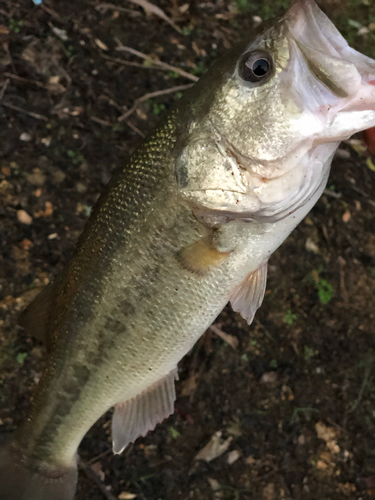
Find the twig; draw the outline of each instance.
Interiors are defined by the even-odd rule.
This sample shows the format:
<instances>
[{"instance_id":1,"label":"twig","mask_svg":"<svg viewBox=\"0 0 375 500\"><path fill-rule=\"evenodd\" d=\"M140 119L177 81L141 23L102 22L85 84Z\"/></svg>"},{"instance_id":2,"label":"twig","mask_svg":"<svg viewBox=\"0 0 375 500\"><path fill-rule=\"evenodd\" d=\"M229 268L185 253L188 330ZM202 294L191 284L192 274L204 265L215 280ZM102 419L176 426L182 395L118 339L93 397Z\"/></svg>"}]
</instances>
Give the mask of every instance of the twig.
<instances>
[{"instance_id":1,"label":"twig","mask_svg":"<svg viewBox=\"0 0 375 500\"><path fill-rule=\"evenodd\" d=\"M372 363L373 361L370 357L368 362L367 360L364 377L358 396L356 400L346 412L346 416L356 410L360 403L362 399L365 390L369 381L369 380L371 373Z\"/></svg>"},{"instance_id":2,"label":"twig","mask_svg":"<svg viewBox=\"0 0 375 500\"><path fill-rule=\"evenodd\" d=\"M78 462L80 468L86 476L96 484L98 488L103 494L106 498L108 500L117 500L117 498L108 490L107 489L98 476L91 468L92 467L87 466L84 461L80 458L79 457Z\"/></svg>"},{"instance_id":3,"label":"twig","mask_svg":"<svg viewBox=\"0 0 375 500\"><path fill-rule=\"evenodd\" d=\"M116 50L130 53L149 62L151 64L159 67L164 69L168 71L172 71L194 82L198 81L198 77L179 68L168 64L161 61L145 54L137 50L130 47L124 46L121 41L117 38L115 38L116 43L117 42L118 46Z\"/></svg>"},{"instance_id":4,"label":"twig","mask_svg":"<svg viewBox=\"0 0 375 500\"><path fill-rule=\"evenodd\" d=\"M99 11L100 13L104 13L108 10L115 10L121 12L125 12L125 13L133 15L135 17L143 15L139 12L126 8L122 7L109 3L102 3L95 7L95 9Z\"/></svg>"},{"instance_id":5,"label":"twig","mask_svg":"<svg viewBox=\"0 0 375 500\"><path fill-rule=\"evenodd\" d=\"M111 128L115 125L110 122L99 118L94 116L90 116L90 119L95 122L101 125L111 127Z\"/></svg>"},{"instance_id":6,"label":"twig","mask_svg":"<svg viewBox=\"0 0 375 500\"><path fill-rule=\"evenodd\" d=\"M6 80L4 80L6 81L2 83L2 88L0 92L0 102L4 97L4 95L8 86L10 82L10 80L8 79Z\"/></svg>"},{"instance_id":7,"label":"twig","mask_svg":"<svg viewBox=\"0 0 375 500\"><path fill-rule=\"evenodd\" d=\"M122 59L109 56L105 55L106 54L101 54L101 57L112 62L113 62L127 66L138 67L138 68L149 69L149 68L140 63L138 63L127 61ZM164 69L162 68L156 68L159 69Z\"/></svg>"},{"instance_id":8,"label":"twig","mask_svg":"<svg viewBox=\"0 0 375 500\"><path fill-rule=\"evenodd\" d=\"M211 325L209 329L220 338L227 343L235 350L237 349L239 342L238 338L232 335L226 333L221 330L221 329L214 325Z\"/></svg>"},{"instance_id":9,"label":"twig","mask_svg":"<svg viewBox=\"0 0 375 500\"><path fill-rule=\"evenodd\" d=\"M130 2L143 8L146 12L150 12L163 20L169 24L180 34L182 33L181 29L175 24L173 20L166 15L162 9L151 3L146 0L127 0Z\"/></svg>"},{"instance_id":10,"label":"twig","mask_svg":"<svg viewBox=\"0 0 375 500\"><path fill-rule=\"evenodd\" d=\"M42 120L44 121L48 121L48 118L45 116L40 114L25 110L25 109L19 107L12 104L1 101L0 100L0 105L19 112L30 116L36 119Z\"/></svg>"},{"instance_id":11,"label":"twig","mask_svg":"<svg viewBox=\"0 0 375 500\"><path fill-rule=\"evenodd\" d=\"M108 455L112 453L112 448L108 448L108 449L96 456L91 459L87 462L84 464L89 467L96 462L101 458Z\"/></svg>"},{"instance_id":12,"label":"twig","mask_svg":"<svg viewBox=\"0 0 375 500\"><path fill-rule=\"evenodd\" d=\"M125 122L133 131L137 133L140 137L144 138L147 136L144 133L129 120L125 120Z\"/></svg>"},{"instance_id":13,"label":"twig","mask_svg":"<svg viewBox=\"0 0 375 500\"><path fill-rule=\"evenodd\" d=\"M50 8L49 8L42 3L41 5L40 3L40 8L41 8L46 12L52 17L58 21L60 21L61 23L62 20L59 14Z\"/></svg>"},{"instance_id":14,"label":"twig","mask_svg":"<svg viewBox=\"0 0 375 500\"><path fill-rule=\"evenodd\" d=\"M342 197L342 193L331 191L327 189L324 190L324 195L337 199L340 199Z\"/></svg>"},{"instance_id":15,"label":"twig","mask_svg":"<svg viewBox=\"0 0 375 500\"><path fill-rule=\"evenodd\" d=\"M48 88L41 82L35 80L31 80L23 77L21 77L12 73L4 72L3 75L8 78L23 82L33 84L41 88L46 89Z\"/></svg>"},{"instance_id":16,"label":"twig","mask_svg":"<svg viewBox=\"0 0 375 500\"><path fill-rule=\"evenodd\" d=\"M139 98L135 100L132 107L125 113L118 118L119 123L120 122L127 119L137 108L141 103L151 98L152 98L177 92L178 91L185 90L191 87L191 83L186 85L182 85L163 90L157 91L150 93L148 93Z\"/></svg>"}]
</instances>

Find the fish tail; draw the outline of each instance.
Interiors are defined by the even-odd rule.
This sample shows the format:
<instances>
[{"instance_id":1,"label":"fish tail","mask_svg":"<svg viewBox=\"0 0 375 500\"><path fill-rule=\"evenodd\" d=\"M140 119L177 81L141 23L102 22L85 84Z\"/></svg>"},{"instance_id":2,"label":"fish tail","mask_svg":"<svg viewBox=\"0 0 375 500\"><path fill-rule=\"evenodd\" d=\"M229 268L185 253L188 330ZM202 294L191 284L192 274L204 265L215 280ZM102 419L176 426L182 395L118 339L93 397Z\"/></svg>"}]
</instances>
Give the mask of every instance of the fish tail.
<instances>
[{"instance_id":1,"label":"fish tail","mask_svg":"<svg viewBox=\"0 0 375 500\"><path fill-rule=\"evenodd\" d=\"M20 447L14 444L11 444L4 447L0 448L0 500L73 500L76 488L77 476L77 467L76 460L68 467L53 468L39 464L32 466L25 457Z\"/></svg>"}]
</instances>

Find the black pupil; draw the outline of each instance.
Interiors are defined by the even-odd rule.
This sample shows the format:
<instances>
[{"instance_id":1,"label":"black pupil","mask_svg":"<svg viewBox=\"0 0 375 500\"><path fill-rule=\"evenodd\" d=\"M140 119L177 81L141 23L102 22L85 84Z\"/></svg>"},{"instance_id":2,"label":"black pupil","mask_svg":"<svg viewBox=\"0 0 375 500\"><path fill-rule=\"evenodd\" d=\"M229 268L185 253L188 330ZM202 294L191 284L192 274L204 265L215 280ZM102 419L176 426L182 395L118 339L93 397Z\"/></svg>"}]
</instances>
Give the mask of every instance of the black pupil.
<instances>
[{"instance_id":1,"label":"black pupil","mask_svg":"<svg viewBox=\"0 0 375 500\"><path fill-rule=\"evenodd\" d=\"M265 59L259 59L253 63L252 69L253 73L258 77L261 77L266 75L270 67L269 62Z\"/></svg>"}]
</instances>

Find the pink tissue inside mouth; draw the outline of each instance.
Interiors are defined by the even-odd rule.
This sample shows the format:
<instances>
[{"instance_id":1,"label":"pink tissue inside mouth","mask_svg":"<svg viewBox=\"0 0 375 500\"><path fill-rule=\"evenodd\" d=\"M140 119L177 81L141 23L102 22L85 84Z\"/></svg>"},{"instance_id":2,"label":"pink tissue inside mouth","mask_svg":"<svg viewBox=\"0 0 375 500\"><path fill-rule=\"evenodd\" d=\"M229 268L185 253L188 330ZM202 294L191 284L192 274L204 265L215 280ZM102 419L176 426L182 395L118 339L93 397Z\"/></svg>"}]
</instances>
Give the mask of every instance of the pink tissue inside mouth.
<instances>
[{"instance_id":1,"label":"pink tissue inside mouth","mask_svg":"<svg viewBox=\"0 0 375 500\"><path fill-rule=\"evenodd\" d=\"M375 127L373 127L363 132L363 136L365 144L366 144L368 153L372 155L375 155ZM375 80L374 80L367 82L371 85L375 85Z\"/></svg>"}]
</instances>

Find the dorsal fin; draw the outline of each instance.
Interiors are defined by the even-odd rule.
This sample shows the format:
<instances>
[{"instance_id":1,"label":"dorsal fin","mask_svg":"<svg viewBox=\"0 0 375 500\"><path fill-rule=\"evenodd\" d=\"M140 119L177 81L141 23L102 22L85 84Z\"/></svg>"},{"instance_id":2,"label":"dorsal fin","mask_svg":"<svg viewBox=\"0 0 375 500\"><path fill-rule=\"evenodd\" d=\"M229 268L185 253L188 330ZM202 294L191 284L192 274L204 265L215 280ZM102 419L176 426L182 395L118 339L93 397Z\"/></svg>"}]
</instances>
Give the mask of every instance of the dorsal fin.
<instances>
[{"instance_id":1,"label":"dorsal fin","mask_svg":"<svg viewBox=\"0 0 375 500\"><path fill-rule=\"evenodd\" d=\"M54 302L56 285L55 282L46 286L26 308L21 314L18 324L24 328L28 335L32 336L45 343L46 347L49 348L48 335L48 329L49 317L53 301Z\"/></svg>"},{"instance_id":2,"label":"dorsal fin","mask_svg":"<svg viewBox=\"0 0 375 500\"><path fill-rule=\"evenodd\" d=\"M266 262L253 272L249 274L241 284L237 286L231 295L230 300L233 310L240 313L243 318L250 324L253 320L256 311L262 303L266 289L267 271L267 262Z\"/></svg>"},{"instance_id":3,"label":"dorsal fin","mask_svg":"<svg viewBox=\"0 0 375 500\"><path fill-rule=\"evenodd\" d=\"M169 373L169 374L135 397L129 400L116 405L112 421L112 430L113 452L117 454L121 453L127 446L130 442L134 442L139 436L144 436L158 424L174 412L174 402L176 398L175 389L175 381L177 378L177 367Z\"/></svg>"}]
</instances>

